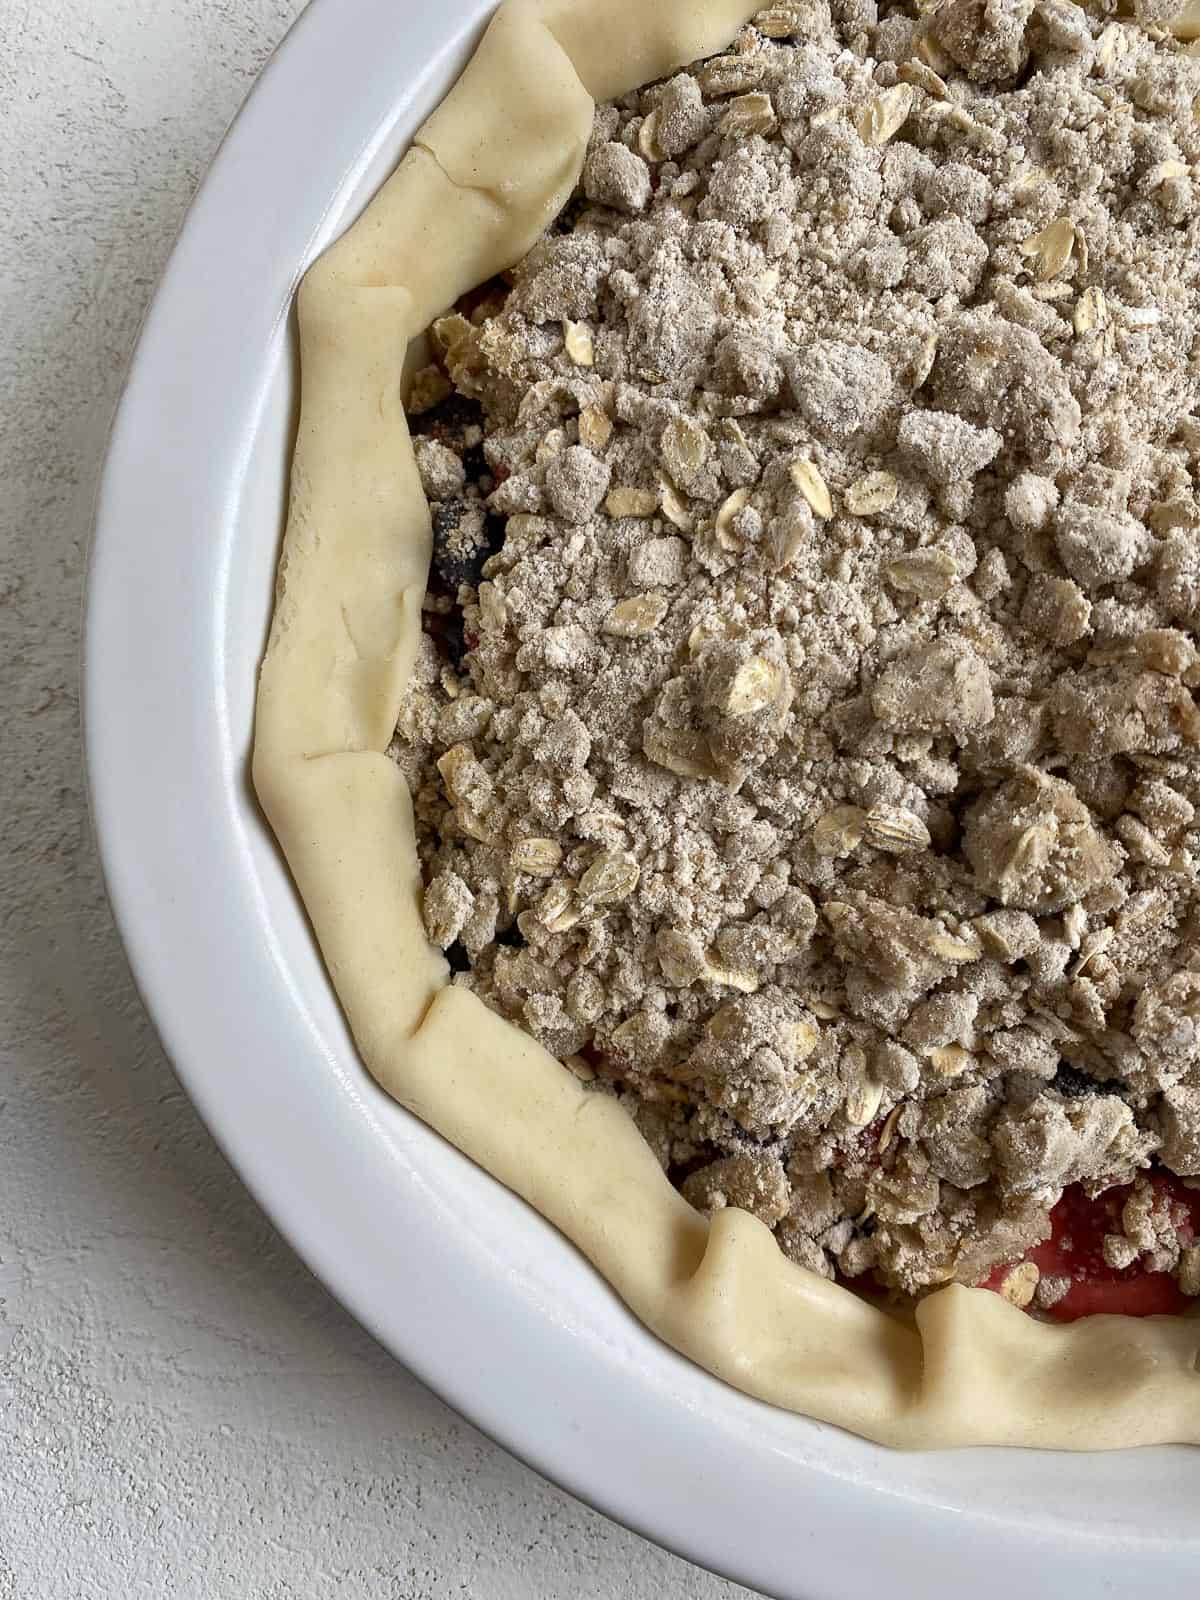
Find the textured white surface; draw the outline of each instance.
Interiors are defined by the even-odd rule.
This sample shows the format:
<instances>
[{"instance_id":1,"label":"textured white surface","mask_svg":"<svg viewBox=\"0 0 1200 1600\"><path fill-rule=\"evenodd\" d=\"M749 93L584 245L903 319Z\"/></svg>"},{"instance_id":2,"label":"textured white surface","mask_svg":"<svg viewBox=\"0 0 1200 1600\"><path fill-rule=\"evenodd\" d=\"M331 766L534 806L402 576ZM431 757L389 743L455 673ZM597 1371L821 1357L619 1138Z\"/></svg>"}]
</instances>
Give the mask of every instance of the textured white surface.
<instances>
[{"instance_id":1,"label":"textured white surface","mask_svg":"<svg viewBox=\"0 0 1200 1600\"><path fill-rule=\"evenodd\" d=\"M43 0L0 0L0 701L5 711L0 874L0 1600L80 1600L172 1596L211 1600L279 1600L333 1594L344 1600L690 1597L727 1600L747 1592L690 1568L577 1505L479 1436L386 1357L325 1294L272 1231L214 1148L173 1078L132 989L106 906L88 834L77 729L77 623L90 504L112 408L139 320L195 183L241 98L303 0Z\"/></svg>"}]
</instances>

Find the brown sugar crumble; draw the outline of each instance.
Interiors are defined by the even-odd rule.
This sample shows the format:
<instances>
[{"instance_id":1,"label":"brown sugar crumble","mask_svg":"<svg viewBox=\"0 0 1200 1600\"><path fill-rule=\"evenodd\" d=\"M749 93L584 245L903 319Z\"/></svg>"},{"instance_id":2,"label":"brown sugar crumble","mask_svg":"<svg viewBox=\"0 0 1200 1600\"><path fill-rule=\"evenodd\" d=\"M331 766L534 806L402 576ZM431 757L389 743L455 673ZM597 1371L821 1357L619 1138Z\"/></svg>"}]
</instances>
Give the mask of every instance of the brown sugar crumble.
<instances>
[{"instance_id":1,"label":"brown sugar crumble","mask_svg":"<svg viewBox=\"0 0 1200 1600\"><path fill-rule=\"evenodd\" d=\"M1121 16L1056 0L954 0L877 8L874 0L792 0L765 10L726 53L598 110L579 190L565 213L507 279L437 323L408 408L436 537L426 633L391 751L414 793L427 929L469 987L631 1112L670 1176L697 1207L745 1206L800 1264L913 1295L950 1280L974 1285L1045 1238L1063 1189L1134 1186L1103 1254L1112 1268L1142 1261L1200 1293L1200 1254L1145 1202L1151 1165L1200 1178L1200 414L1200 65L1167 32L1160 6ZM1051 1307L1065 1284L1026 1263L1004 1282L1015 1303Z\"/></svg>"}]
</instances>

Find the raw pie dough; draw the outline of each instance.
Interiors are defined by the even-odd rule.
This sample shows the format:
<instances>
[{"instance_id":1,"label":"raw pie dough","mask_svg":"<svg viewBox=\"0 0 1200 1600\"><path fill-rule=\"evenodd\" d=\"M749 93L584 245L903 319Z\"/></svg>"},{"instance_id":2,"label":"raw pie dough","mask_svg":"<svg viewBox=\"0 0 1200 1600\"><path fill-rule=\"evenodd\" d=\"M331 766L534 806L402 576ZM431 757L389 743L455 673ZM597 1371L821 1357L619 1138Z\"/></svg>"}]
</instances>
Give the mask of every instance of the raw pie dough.
<instances>
[{"instance_id":1,"label":"raw pie dough","mask_svg":"<svg viewBox=\"0 0 1200 1600\"><path fill-rule=\"evenodd\" d=\"M786 1260L765 1224L731 1207L706 1220L678 1196L628 1115L613 1099L591 1094L539 1045L450 980L444 959L425 940L411 804L401 773L385 754L418 642L431 548L430 517L414 463L398 382L407 346L461 295L522 258L567 200L579 176L595 106L724 47L762 0L506 0L463 75L359 222L309 272L299 294L302 404L274 619L258 692L253 781L289 862L365 1063L386 1091L542 1213L574 1242L654 1334L748 1394L895 1446L1015 1445L1092 1449L1171 1441L1200 1443L1200 1315L1138 1319L1100 1315L1060 1327L1038 1322L992 1293L953 1285L926 1296L906 1321Z\"/></svg>"}]
</instances>

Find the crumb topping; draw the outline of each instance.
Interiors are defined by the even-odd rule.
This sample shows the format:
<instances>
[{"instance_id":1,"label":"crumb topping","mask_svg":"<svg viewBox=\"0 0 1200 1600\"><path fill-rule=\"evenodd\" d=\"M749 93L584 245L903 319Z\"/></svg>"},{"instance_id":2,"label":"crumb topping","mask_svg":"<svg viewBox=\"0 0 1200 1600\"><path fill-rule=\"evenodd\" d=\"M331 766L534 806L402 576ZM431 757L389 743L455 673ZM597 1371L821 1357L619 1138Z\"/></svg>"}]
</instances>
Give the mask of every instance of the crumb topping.
<instances>
[{"instance_id":1,"label":"crumb topping","mask_svg":"<svg viewBox=\"0 0 1200 1600\"><path fill-rule=\"evenodd\" d=\"M955 0L877 10L873 0L804 0L769 7L725 54L598 110L577 197L511 275L434 325L435 362L417 377L409 403L419 473L433 509L436 560L425 636L392 749L414 793L427 929L469 986L632 1112L671 1177L698 1207L745 1206L806 1266L911 1294L950 1280L976 1284L1044 1239L1064 1188L1134 1185L1104 1260L1175 1273L1185 1294L1200 1292L1200 1258L1145 1200L1150 1163L1200 1178L1200 501L1200 234L1195 207L1200 69L1144 7L1121 19L1054 0ZM1022 1267L1001 1292L1046 1309L1057 1281Z\"/></svg>"}]
</instances>

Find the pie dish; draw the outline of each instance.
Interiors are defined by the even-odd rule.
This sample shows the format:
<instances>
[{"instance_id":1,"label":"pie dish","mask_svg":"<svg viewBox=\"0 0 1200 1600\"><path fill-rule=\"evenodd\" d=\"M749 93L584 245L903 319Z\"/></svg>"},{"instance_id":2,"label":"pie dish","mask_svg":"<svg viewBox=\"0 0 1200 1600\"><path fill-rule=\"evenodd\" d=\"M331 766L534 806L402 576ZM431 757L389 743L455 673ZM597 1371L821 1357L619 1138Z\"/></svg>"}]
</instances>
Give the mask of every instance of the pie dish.
<instances>
[{"instance_id":1,"label":"pie dish","mask_svg":"<svg viewBox=\"0 0 1200 1600\"><path fill-rule=\"evenodd\" d=\"M895 1589L1002 1600L1017 1568L1073 1597L1104 1585L1175 1593L1195 1569L1196 1452L1175 1445L1072 1457L1045 1451L896 1452L757 1400L714 1378L646 1332L565 1236L372 1083L350 1038L291 879L246 782L255 676L266 636L295 416L295 335L287 314L302 270L357 217L464 64L492 8L481 0L397 12L394 0L315 0L262 77L207 175L159 289L126 385L103 478L89 572L84 679L89 791L108 892L138 986L182 1085L254 1197L322 1282L393 1356L478 1427L576 1496L692 1560L768 1594L857 1598L887 1572Z\"/></svg>"},{"instance_id":2,"label":"pie dish","mask_svg":"<svg viewBox=\"0 0 1200 1600\"><path fill-rule=\"evenodd\" d=\"M300 292L302 405L274 621L259 688L254 761L255 787L288 859L364 1061L385 1090L535 1207L583 1251L649 1329L718 1376L760 1398L904 1448L990 1443L1089 1450L1163 1441L1200 1442L1200 1321L1194 1316L1143 1319L1096 1317L1059 1329L1033 1321L997 1297L953 1284L921 1299L910 1323L785 1260L765 1226L732 1205L705 1221L671 1187L625 1111L593 1095L539 1045L449 980L421 925L411 800L386 751L416 650L430 554L430 519L409 445L396 381L404 349L462 294L523 257L564 204L579 176L595 99L609 99L722 47L758 7L725 3L598 7L558 0L512 0L500 9L457 87L419 131L413 147L357 225L311 270Z\"/></svg>"}]
</instances>

